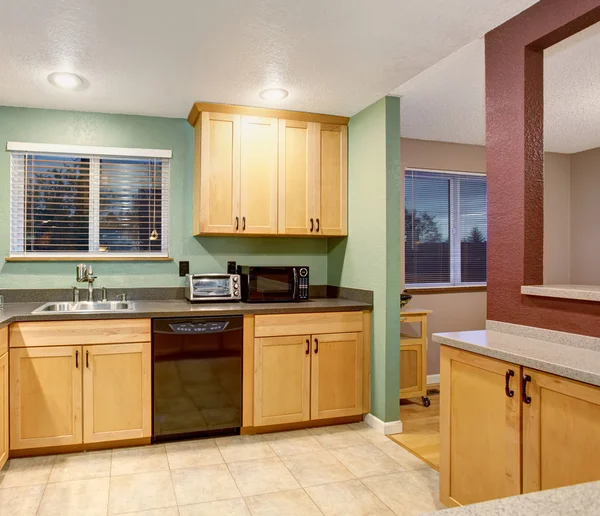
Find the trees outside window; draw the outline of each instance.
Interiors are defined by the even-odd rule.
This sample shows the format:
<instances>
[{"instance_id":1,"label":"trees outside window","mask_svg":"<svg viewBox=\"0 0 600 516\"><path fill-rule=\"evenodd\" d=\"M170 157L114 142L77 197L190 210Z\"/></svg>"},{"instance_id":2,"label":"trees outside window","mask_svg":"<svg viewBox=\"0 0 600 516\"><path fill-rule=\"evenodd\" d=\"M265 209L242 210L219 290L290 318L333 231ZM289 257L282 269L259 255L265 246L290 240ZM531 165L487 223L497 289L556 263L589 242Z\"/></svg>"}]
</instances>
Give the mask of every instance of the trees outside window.
<instances>
[{"instance_id":1,"label":"trees outside window","mask_svg":"<svg viewBox=\"0 0 600 516\"><path fill-rule=\"evenodd\" d=\"M408 287L429 286L445 286L475 284L485 284L487 273L487 194L485 176L477 174L464 174L415 170L407 169L405 175L405 282Z\"/></svg>"}]
</instances>

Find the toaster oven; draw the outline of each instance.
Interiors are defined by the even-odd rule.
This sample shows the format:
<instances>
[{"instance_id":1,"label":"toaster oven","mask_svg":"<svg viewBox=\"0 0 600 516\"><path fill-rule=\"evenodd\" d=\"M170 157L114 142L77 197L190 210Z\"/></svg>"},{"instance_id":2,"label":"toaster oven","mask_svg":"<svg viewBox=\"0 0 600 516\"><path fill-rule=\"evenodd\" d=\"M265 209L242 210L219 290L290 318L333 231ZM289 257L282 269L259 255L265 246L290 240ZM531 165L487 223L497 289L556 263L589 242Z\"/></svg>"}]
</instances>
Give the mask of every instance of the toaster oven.
<instances>
[{"instance_id":1,"label":"toaster oven","mask_svg":"<svg viewBox=\"0 0 600 516\"><path fill-rule=\"evenodd\" d=\"M218 274L186 274L185 295L186 299L191 302L237 301L241 299L240 275L236 274Z\"/></svg>"}]
</instances>

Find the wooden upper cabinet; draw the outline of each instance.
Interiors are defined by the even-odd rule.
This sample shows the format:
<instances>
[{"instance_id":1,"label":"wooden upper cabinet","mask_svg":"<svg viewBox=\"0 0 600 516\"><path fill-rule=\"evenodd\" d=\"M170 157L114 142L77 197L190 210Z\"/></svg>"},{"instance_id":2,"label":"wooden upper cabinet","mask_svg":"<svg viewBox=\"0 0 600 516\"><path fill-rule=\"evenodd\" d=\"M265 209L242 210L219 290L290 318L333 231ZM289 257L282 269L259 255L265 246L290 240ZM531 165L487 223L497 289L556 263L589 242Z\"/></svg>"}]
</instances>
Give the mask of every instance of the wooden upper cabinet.
<instances>
[{"instance_id":1,"label":"wooden upper cabinet","mask_svg":"<svg viewBox=\"0 0 600 516\"><path fill-rule=\"evenodd\" d=\"M340 417L362 414L363 410L363 399L362 395L363 383L362 379L363 371L363 333L342 333L338 334L321 334L312 336L311 405L311 420Z\"/></svg>"},{"instance_id":2,"label":"wooden upper cabinet","mask_svg":"<svg viewBox=\"0 0 600 516\"><path fill-rule=\"evenodd\" d=\"M38 347L14 348L10 350L10 449L22 449L77 444L82 443L82 346L58 346L56 347Z\"/></svg>"},{"instance_id":3,"label":"wooden upper cabinet","mask_svg":"<svg viewBox=\"0 0 600 516\"><path fill-rule=\"evenodd\" d=\"M240 227L240 156L241 116L234 114L226 114L203 112L195 128L194 189L194 217L193 222L194 234L236 234Z\"/></svg>"},{"instance_id":4,"label":"wooden upper cabinet","mask_svg":"<svg viewBox=\"0 0 600 516\"><path fill-rule=\"evenodd\" d=\"M315 205L315 217L317 221L317 234L325 236L347 236L347 200L348 196L347 187L348 174L347 163L347 142L348 134L346 125L337 125L316 123L316 142L315 149L317 165L316 169L318 185L316 189L317 201Z\"/></svg>"},{"instance_id":5,"label":"wooden upper cabinet","mask_svg":"<svg viewBox=\"0 0 600 516\"><path fill-rule=\"evenodd\" d=\"M527 393L531 399L531 403L523 405L523 489L525 493L600 480L600 446L597 439L600 434L600 388L537 371L524 369L524 377L528 376L532 379L527 386Z\"/></svg>"},{"instance_id":6,"label":"wooden upper cabinet","mask_svg":"<svg viewBox=\"0 0 600 516\"><path fill-rule=\"evenodd\" d=\"M278 121L274 118L243 116L242 120L241 139L241 232L245 234L277 234L277 202L278 138Z\"/></svg>"},{"instance_id":7,"label":"wooden upper cabinet","mask_svg":"<svg viewBox=\"0 0 600 516\"><path fill-rule=\"evenodd\" d=\"M328 236L347 235L347 118L329 115L201 103L196 103L187 120L195 127L194 194L194 212L193 231L195 235L209 234Z\"/></svg>"},{"instance_id":8,"label":"wooden upper cabinet","mask_svg":"<svg viewBox=\"0 0 600 516\"><path fill-rule=\"evenodd\" d=\"M84 402L83 442L90 443L149 437L151 433L151 343L145 343L83 346L83 384Z\"/></svg>"},{"instance_id":9,"label":"wooden upper cabinet","mask_svg":"<svg viewBox=\"0 0 600 516\"><path fill-rule=\"evenodd\" d=\"M279 120L279 196L278 233L288 235L307 235L316 234L316 225L315 204L318 200L318 185L316 174L315 151L315 124L310 122Z\"/></svg>"},{"instance_id":10,"label":"wooden upper cabinet","mask_svg":"<svg viewBox=\"0 0 600 516\"><path fill-rule=\"evenodd\" d=\"M9 357L8 353L4 353L0 358L0 470L8 459L9 451L9 367Z\"/></svg>"},{"instance_id":11,"label":"wooden upper cabinet","mask_svg":"<svg viewBox=\"0 0 600 516\"><path fill-rule=\"evenodd\" d=\"M306 421L310 420L310 376L311 372L310 341L310 335L298 335L300 336L257 338L254 342L254 426L259 426Z\"/></svg>"},{"instance_id":12,"label":"wooden upper cabinet","mask_svg":"<svg viewBox=\"0 0 600 516\"><path fill-rule=\"evenodd\" d=\"M521 427L520 368L505 362L442 346L441 353L440 456L440 500L447 506L463 505L521 494ZM511 370L515 376L509 376L509 387L514 393L512 397L507 396L505 390L506 373Z\"/></svg>"}]
</instances>

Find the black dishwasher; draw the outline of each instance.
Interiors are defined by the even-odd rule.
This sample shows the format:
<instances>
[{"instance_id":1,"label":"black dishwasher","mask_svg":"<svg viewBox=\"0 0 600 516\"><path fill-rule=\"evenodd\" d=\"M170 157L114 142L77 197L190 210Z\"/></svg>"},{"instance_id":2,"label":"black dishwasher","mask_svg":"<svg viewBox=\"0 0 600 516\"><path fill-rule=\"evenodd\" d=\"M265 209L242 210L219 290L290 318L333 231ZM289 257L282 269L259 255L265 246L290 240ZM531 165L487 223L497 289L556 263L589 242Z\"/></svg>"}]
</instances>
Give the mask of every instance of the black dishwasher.
<instances>
[{"instance_id":1,"label":"black dishwasher","mask_svg":"<svg viewBox=\"0 0 600 516\"><path fill-rule=\"evenodd\" d=\"M153 319L153 441L160 441L191 437L224 434L239 434L242 415L242 372L243 316L220 317Z\"/></svg>"}]
</instances>

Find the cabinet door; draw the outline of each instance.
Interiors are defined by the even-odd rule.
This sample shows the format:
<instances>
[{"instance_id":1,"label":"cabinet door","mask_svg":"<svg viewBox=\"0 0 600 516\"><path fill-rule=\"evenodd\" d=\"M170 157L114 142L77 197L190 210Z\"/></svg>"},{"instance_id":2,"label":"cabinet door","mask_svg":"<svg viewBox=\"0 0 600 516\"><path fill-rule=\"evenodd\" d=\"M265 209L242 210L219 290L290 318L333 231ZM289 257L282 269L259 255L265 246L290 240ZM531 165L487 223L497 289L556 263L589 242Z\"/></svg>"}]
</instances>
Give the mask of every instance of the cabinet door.
<instances>
[{"instance_id":1,"label":"cabinet door","mask_svg":"<svg viewBox=\"0 0 600 516\"><path fill-rule=\"evenodd\" d=\"M82 351L80 346L49 347L11 348L10 356L10 449L21 449L78 444L82 443L82 371Z\"/></svg>"},{"instance_id":2,"label":"cabinet door","mask_svg":"<svg viewBox=\"0 0 600 516\"><path fill-rule=\"evenodd\" d=\"M147 437L151 435L151 343L132 343L130 344L100 345L84 346L84 375L84 443L90 443Z\"/></svg>"},{"instance_id":3,"label":"cabinet door","mask_svg":"<svg viewBox=\"0 0 600 516\"><path fill-rule=\"evenodd\" d=\"M407 398L417 396L426 396L426 371L423 367L423 362L425 359L424 344L409 344L400 346L400 398Z\"/></svg>"},{"instance_id":4,"label":"cabinet door","mask_svg":"<svg viewBox=\"0 0 600 516\"><path fill-rule=\"evenodd\" d=\"M4 353L0 358L0 470L8 459L9 445L9 389L8 382L9 380L8 353Z\"/></svg>"},{"instance_id":5,"label":"cabinet door","mask_svg":"<svg viewBox=\"0 0 600 516\"><path fill-rule=\"evenodd\" d=\"M447 506L463 505L520 494L521 486L521 434L520 368L505 362L442 346L441 351L440 394L440 500ZM513 397L508 397L505 392L506 372L513 370L514 376L510 376L509 388L513 390Z\"/></svg>"},{"instance_id":6,"label":"cabinet door","mask_svg":"<svg viewBox=\"0 0 600 516\"><path fill-rule=\"evenodd\" d=\"M314 210L314 204L318 197L318 185L316 181L314 151L315 123L284 120L279 120L279 192L278 233L289 235L305 235L316 234L316 226Z\"/></svg>"},{"instance_id":7,"label":"cabinet door","mask_svg":"<svg viewBox=\"0 0 600 516\"><path fill-rule=\"evenodd\" d=\"M277 204L278 200L277 189L278 149L278 120L273 118L243 116L241 134L241 214L242 220L240 228L241 232L247 234L272 234L277 233Z\"/></svg>"},{"instance_id":8,"label":"cabinet door","mask_svg":"<svg viewBox=\"0 0 600 516\"><path fill-rule=\"evenodd\" d=\"M240 127L241 121L239 115L224 114L203 112L200 121L195 129L194 196L194 234L236 234L240 225Z\"/></svg>"},{"instance_id":9,"label":"cabinet door","mask_svg":"<svg viewBox=\"0 0 600 516\"><path fill-rule=\"evenodd\" d=\"M600 446L598 439L600 432L600 389L596 387L537 371L524 369L524 376L529 375L531 382L527 384L527 392L531 400L530 404L523 404L523 492L530 492L561 487L581 483L600 480Z\"/></svg>"},{"instance_id":10,"label":"cabinet door","mask_svg":"<svg viewBox=\"0 0 600 516\"><path fill-rule=\"evenodd\" d=\"M341 334L324 334L312 336L311 396L311 419L322 419L362 414L363 333L343 333Z\"/></svg>"},{"instance_id":11,"label":"cabinet door","mask_svg":"<svg viewBox=\"0 0 600 516\"><path fill-rule=\"evenodd\" d=\"M319 185L315 216L317 220L318 233L327 236L347 236L347 126L326 124L316 124L316 152L318 181Z\"/></svg>"},{"instance_id":12,"label":"cabinet door","mask_svg":"<svg viewBox=\"0 0 600 516\"><path fill-rule=\"evenodd\" d=\"M259 338L255 339L254 376L254 426L258 426L305 421L309 420L310 394L310 336L303 336Z\"/></svg>"}]
</instances>

